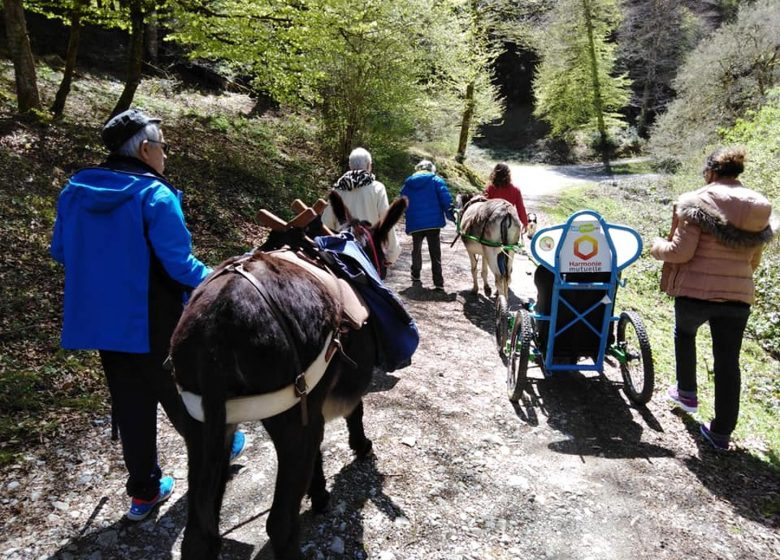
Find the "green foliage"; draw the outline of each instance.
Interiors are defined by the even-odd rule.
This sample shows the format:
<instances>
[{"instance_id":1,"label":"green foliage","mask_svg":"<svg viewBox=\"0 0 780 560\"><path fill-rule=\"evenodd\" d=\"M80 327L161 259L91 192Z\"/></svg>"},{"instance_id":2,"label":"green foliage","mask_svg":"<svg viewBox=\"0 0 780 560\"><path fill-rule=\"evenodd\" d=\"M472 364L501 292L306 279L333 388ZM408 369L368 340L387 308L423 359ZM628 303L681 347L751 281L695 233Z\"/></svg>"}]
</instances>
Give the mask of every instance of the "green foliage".
<instances>
[{"instance_id":1,"label":"green foliage","mask_svg":"<svg viewBox=\"0 0 780 560\"><path fill-rule=\"evenodd\" d=\"M744 183L767 196L772 203L775 211L780 210L780 88L776 88L769 93L767 104L757 111L749 112L744 119L739 119L731 129L723 133L724 142L730 144L741 144L746 147L748 154L745 171L740 178ZM757 338L776 356L780 356L780 276L777 272L780 268L780 243L776 239L764 252L762 263L756 274L757 299L750 325Z\"/></svg>"},{"instance_id":2,"label":"green foliage","mask_svg":"<svg viewBox=\"0 0 780 560\"><path fill-rule=\"evenodd\" d=\"M552 137L570 136L575 132L599 130L598 121L603 118L607 130L625 127L624 119L618 112L629 100L629 80L624 76L613 76L616 48L608 39L617 26L620 16L616 0L597 0L586 4L579 0L566 0L558 3L547 28L541 51L541 61L534 83L536 102L535 114L550 123ZM591 53L587 25L588 21L592 23L594 53ZM594 83L593 66L594 61L599 85L598 91ZM595 53L595 62L591 55Z\"/></svg>"},{"instance_id":3,"label":"green foliage","mask_svg":"<svg viewBox=\"0 0 780 560\"><path fill-rule=\"evenodd\" d=\"M275 0L227 0L217 4L203 0L195 0L174 6L176 30L168 37L192 47L191 56L225 61L237 71L254 77L254 86L288 106L316 106L322 116L321 137L336 161L342 159L357 144L393 151L416 133L448 133L457 127L465 93L465 83L473 79L479 84L475 125L498 116L495 88L490 82L486 58L477 56L465 38L469 23L464 0L393 0L370 0L357 4L347 0L311 0L294 4Z\"/></svg>"},{"instance_id":4,"label":"green foliage","mask_svg":"<svg viewBox=\"0 0 780 560\"><path fill-rule=\"evenodd\" d=\"M688 57L673 83L678 95L652 129L650 148L657 159L682 162L691 157L697 157L709 146L718 142L718 129L730 127L749 110L758 108L765 102L767 93L780 79L780 12L776 0L760 0L741 6L737 20L722 27L701 43Z\"/></svg>"},{"instance_id":5,"label":"green foliage","mask_svg":"<svg viewBox=\"0 0 780 560\"><path fill-rule=\"evenodd\" d=\"M52 19L60 20L65 26L70 26L72 14L76 13L80 14L81 24L90 24L106 28L116 28L126 30L130 28L129 9L129 2L117 0L24 0L24 10ZM152 0L145 0L146 11L151 12L157 5L163 3Z\"/></svg>"}]
</instances>

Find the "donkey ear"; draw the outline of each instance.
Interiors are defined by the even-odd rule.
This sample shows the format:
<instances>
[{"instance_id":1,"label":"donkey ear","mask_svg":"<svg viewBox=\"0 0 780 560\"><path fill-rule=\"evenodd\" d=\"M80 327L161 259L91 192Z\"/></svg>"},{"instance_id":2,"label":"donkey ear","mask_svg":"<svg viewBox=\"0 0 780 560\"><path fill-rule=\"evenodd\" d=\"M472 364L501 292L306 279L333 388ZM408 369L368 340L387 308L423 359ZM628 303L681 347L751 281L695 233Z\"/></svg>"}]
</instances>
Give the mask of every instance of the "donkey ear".
<instances>
[{"instance_id":1,"label":"donkey ear","mask_svg":"<svg viewBox=\"0 0 780 560\"><path fill-rule=\"evenodd\" d=\"M384 217L376 227L376 238L381 242L385 242L390 231L400 219L408 206L408 197L401 197L393 201L393 202L389 207Z\"/></svg>"},{"instance_id":2,"label":"donkey ear","mask_svg":"<svg viewBox=\"0 0 780 560\"><path fill-rule=\"evenodd\" d=\"M339 194L335 190L331 190L329 194L329 200L335 217L340 225L350 222L352 218L343 201Z\"/></svg>"}]
</instances>

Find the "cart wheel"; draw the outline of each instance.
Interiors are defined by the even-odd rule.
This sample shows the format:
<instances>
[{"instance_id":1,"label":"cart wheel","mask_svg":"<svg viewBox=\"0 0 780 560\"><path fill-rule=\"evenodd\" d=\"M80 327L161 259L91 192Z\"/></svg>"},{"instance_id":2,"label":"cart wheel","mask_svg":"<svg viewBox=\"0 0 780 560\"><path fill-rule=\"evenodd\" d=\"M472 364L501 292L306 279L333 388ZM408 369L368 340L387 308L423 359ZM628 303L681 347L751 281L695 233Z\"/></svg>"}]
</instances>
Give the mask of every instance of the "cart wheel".
<instances>
[{"instance_id":1,"label":"cart wheel","mask_svg":"<svg viewBox=\"0 0 780 560\"><path fill-rule=\"evenodd\" d=\"M508 334L508 322L507 299L499 293L496 298L495 310L496 328L496 341L499 353L504 356Z\"/></svg>"},{"instance_id":2,"label":"cart wheel","mask_svg":"<svg viewBox=\"0 0 780 560\"><path fill-rule=\"evenodd\" d=\"M533 330L531 317L528 311L521 308L516 313L510 341L510 350L507 371L507 393L510 401L515 402L520 399L527 379L527 374Z\"/></svg>"},{"instance_id":3,"label":"cart wheel","mask_svg":"<svg viewBox=\"0 0 780 560\"><path fill-rule=\"evenodd\" d=\"M626 311L621 313L617 329L617 345L625 352L626 358L625 363L621 363L621 371L624 382L624 390L629 399L636 404L645 404L651 399L654 388L654 369L650 344L645 327L641 318L635 311Z\"/></svg>"}]
</instances>

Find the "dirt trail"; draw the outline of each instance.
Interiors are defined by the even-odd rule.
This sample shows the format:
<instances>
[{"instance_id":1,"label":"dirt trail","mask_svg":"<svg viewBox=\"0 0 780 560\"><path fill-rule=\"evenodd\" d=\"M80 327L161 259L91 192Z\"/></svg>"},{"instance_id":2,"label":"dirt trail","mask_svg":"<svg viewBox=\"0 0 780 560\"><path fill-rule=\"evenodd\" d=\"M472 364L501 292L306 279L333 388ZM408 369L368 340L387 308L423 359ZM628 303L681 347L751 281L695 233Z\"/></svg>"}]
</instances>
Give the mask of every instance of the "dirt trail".
<instances>
[{"instance_id":1,"label":"dirt trail","mask_svg":"<svg viewBox=\"0 0 780 560\"><path fill-rule=\"evenodd\" d=\"M516 407L505 398L505 368L494 343L494 310L492 300L470 294L471 280L467 255L461 244L449 247L455 232L450 224L442 233L446 293L433 291L426 257L422 286L411 287L409 272L410 239L401 234L404 252L387 281L399 293L420 325L421 343L410 368L377 378L366 400L366 428L377 456L371 461L353 461L342 421L328 425L323 446L326 474L332 496L330 513L314 517L304 501L302 545L306 559L471 560L534 558L589 560L650 558L774 559L780 550L779 518L765 514L780 498L780 481L774 473L739 450L720 456L701 443L694 420L673 414L658 392L646 409L631 408L612 370L602 380L593 374L558 374L547 380L532 368L529 392ZM77 426L0 476L0 559L178 559L186 512L186 458L183 443L163 419L161 434L161 464L178 479L174 497L148 520L136 525L120 519L127 505L119 447L109 445L107 418L95 418L92 426ZM272 447L259 423L243 425L252 440L227 489L222 518L225 559L271 559L264 527L272 497L275 463ZM533 294L529 263L517 259L510 307L517 307L519 295Z\"/></svg>"}]
</instances>

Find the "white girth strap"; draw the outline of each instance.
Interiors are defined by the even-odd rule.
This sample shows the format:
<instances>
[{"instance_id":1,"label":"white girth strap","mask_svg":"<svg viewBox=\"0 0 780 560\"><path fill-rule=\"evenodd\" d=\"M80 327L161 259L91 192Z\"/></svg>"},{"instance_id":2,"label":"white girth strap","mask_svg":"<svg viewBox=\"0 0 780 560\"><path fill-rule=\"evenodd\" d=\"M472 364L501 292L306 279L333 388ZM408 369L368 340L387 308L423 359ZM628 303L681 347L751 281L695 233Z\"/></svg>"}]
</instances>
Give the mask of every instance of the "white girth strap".
<instances>
[{"instance_id":1,"label":"white girth strap","mask_svg":"<svg viewBox=\"0 0 780 560\"><path fill-rule=\"evenodd\" d=\"M247 421L266 419L281 413L297 405L301 399L297 396L294 384L290 384L282 389L269 393L257 395L237 397L226 401L226 424L234 424ZM321 352L303 374L307 392L311 391L322 378L334 353L330 351L334 333L330 333ZM182 398L188 412L192 417L201 422L205 421L201 395L179 389Z\"/></svg>"}]
</instances>

